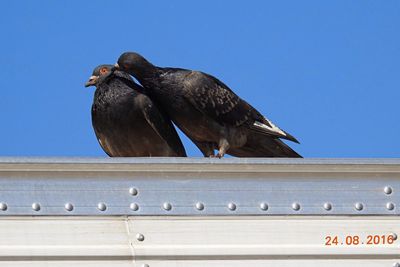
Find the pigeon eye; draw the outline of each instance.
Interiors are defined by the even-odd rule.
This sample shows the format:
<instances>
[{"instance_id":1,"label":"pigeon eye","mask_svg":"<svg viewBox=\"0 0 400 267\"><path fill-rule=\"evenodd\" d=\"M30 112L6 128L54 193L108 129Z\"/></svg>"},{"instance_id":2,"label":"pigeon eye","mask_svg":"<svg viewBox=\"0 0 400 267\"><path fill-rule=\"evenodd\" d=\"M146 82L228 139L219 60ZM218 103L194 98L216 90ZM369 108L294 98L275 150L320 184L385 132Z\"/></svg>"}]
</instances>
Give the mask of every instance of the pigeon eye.
<instances>
[{"instance_id":1,"label":"pigeon eye","mask_svg":"<svg viewBox=\"0 0 400 267\"><path fill-rule=\"evenodd\" d=\"M101 68L100 70L100 74L106 74L108 72L107 68L103 67L105 68Z\"/></svg>"}]
</instances>

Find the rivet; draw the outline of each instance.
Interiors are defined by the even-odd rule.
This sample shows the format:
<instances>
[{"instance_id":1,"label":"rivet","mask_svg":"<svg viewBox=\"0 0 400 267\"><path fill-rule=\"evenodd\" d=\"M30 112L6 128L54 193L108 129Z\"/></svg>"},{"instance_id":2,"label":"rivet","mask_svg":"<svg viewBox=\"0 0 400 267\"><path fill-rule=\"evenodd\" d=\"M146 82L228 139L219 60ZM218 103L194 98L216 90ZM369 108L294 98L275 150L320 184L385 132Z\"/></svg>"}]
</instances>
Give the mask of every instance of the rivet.
<instances>
[{"instance_id":1,"label":"rivet","mask_svg":"<svg viewBox=\"0 0 400 267\"><path fill-rule=\"evenodd\" d=\"M130 209L133 211L137 211L139 208L138 204L136 203L131 203L130 205Z\"/></svg>"},{"instance_id":2,"label":"rivet","mask_svg":"<svg viewBox=\"0 0 400 267\"><path fill-rule=\"evenodd\" d=\"M136 196L138 194L138 190L136 188L132 187L130 189L129 187L129 192L132 196Z\"/></svg>"},{"instance_id":3,"label":"rivet","mask_svg":"<svg viewBox=\"0 0 400 267\"><path fill-rule=\"evenodd\" d=\"M394 210L395 206L394 203L389 202L386 204L386 208L389 210Z\"/></svg>"},{"instance_id":4,"label":"rivet","mask_svg":"<svg viewBox=\"0 0 400 267\"><path fill-rule=\"evenodd\" d=\"M231 203L228 204L228 209L232 211L235 211L237 207L236 204L231 202Z\"/></svg>"},{"instance_id":5,"label":"rivet","mask_svg":"<svg viewBox=\"0 0 400 267\"><path fill-rule=\"evenodd\" d=\"M105 211L106 209L107 208L105 203L100 202L99 204L98 202L97 208L101 211Z\"/></svg>"},{"instance_id":6,"label":"rivet","mask_svg":"<svg viewBox=\"0 0 400 267\"><path fill-rule=\"evenodd\" d=\"M267 203L264 202L260 204L260 209L264 211L267 211L269 207Z\"/></svg>"},{"instance_id":7,"label":"rivet","mask_svg":"<svg viewBox=\"0 0 400 267\"><path fill-rule=\"evenodd\" d=\"M141 242L144 241L145 238L143 234L139 233L136 235L136 239Z\"/></svg>"},{"instance_id":8,"label":"rivet","mask_svg":"<svg viewBox=\"0 0 400 267\"><path fill-rule=\"evenodd\" d=\"M6 211L7 209L8 208L6 203L2 202L0 204L0 210L2 211Z\"/></svg>"},{"instance_id":9,"label":"rivet","mask_svg":"<svg viewBox=\"0 0 400 267\"><path fill-rule=\"evenodd\" d=\"M40 209L41 208L39 203L33 203L32 205L32 209L35 211L39 211Z\"/></svg>"},{"instance_id":10,"label":"rivet","mask_svg":"<svg viewBox=\"0 0 400 267\"><path fill-rule=\"evenodd\" d=\"M301 207L299 203L296 202L292 204L292 209L296 211L300 210Z\"/></svg>"},{"instance_id":11,"label":"rivet","mask_svg":"<svg viewBox=\"0 0 400 267\"><path fill-rule=\"evenodd\" d=\"M200 202L197 202L195 205L196 209L202 211L200 210L204 210L204 204Z\"/></svg>"},{"instance_id":12,"label":"rivet","mask_svg":"<svg viewBox=\"0 0 400 267\"><path fill-rule=\"evenodd\" d=\"M394 267L400 267L400 263L396 262L398 263L394 263L393 266Z\"/></svg>"},{"instance_id":13,"label":"rivet","mask_svg":"<svg viewBox=\"0 0 400 267\"><path fill-rule=\"evenodd\" d=\"M362 203L359 202L355 204L355 209L359 211L363 210L364 207Z\"/></svg>"},{"instance_id":14,"label":"rivet","mask_svg":"<svg viewBox=\"0 0 400 267\"><path fill-rule=\"evenodd\" d=\"M332 204L327 202L328 203L324 203L323 208L328 211L330 211L332 208Z\"/></svg>"},{"instance_id":15,"label":"rivet","mask_svg":"<svg viewBox=\"0 0 400 267\"><path fill-rule=\"evenodd\" d=\"M164 210L170 211L172 209L172 205L170 203L166 202L162 204L164 205L162 206Z\"/></svg>"},{"instance_id":16,"label":"rivet","mask_svg":"<svg viewBox=\"0 0 400 267\"><path fill-rule=\"evenodd\" d=\"M384 193L389 195L390 194L391 194L393 190L392 189L390 186L386 186L385 188L384 186Z\"/></svg>"},{"instance_id":17,"label":"rivet","mask_svg":"<svg viewBox=\"0 0 400 267\"><path fill-rule=\"evenodd\" d=\"M398 237L397 234L393 233L389 234L393 236L393 240L397 240Z\"/></svg>"},{"instance_id":18,"label":"rivet","mask_svg":"<svg viewBox=\"0 0 400 267\"><path fill-rule=\"evenodd\" d=\"M66 203L64 206L64 208L68 211L72 211L74 207L73 206L71 203Z\"/></svg>"}]
</instances>

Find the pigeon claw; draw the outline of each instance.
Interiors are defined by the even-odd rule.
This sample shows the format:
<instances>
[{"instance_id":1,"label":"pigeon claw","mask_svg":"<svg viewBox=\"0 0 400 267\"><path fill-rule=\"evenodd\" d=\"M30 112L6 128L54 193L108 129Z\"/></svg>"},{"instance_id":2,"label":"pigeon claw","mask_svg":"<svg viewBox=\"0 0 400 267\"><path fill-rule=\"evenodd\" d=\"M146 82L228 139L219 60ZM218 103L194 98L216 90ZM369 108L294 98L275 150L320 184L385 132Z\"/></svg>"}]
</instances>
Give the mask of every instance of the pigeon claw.
<instances>
[{"instance_id":1,"label":"pigeon claw","mask_svg":"<svg viewBox=\"0 0 400 267\"><path fill-rule=\"evenodd\" d=\"M218 152L216 156L218 158L222 158L225 154L227 150L228 150L230 146L229 142L225 139L221 139L219 143L219 148Z\"/></svg>"},{"instance_id":2,"label":"pigeon claw","mask_svg":"<svg viewBox=\"0 0 400 267\"><path fill-rule=\"evenodd\" d=\"M215 157L220 159L225 155L223 154L219 152L218 152L216 156Z\"/></svg>"}]
</instances>

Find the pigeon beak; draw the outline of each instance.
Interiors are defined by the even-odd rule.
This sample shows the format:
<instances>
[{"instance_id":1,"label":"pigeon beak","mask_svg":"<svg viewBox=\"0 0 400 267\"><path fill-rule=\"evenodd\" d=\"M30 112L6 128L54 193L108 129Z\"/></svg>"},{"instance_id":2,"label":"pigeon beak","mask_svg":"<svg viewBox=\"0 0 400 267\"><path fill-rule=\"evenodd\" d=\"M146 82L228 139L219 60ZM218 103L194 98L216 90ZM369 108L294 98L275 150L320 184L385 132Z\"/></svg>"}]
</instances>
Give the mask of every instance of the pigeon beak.
<instances>
[{"instance_id":1,"label":"pigeon beak","mask_svg":"<svg viewBox=\"0 0 400 267\"><path fill-rule=\"evenodd\" d=\"M115 63L114 68L118 70L119 68L120 70L119 64L117 63Z\"/></svg>"},{"instance_id":2,"label":"pigeon beak","mask_svg":"<svg viewBox=\"0 0 400 267\"><path fill-rule=\"evenodd\" d=\"M97 76L91 76L87 82L85 83L85 87L93 86L96 85L97 81L99 77Z\"/></svg>"}]
</instances>

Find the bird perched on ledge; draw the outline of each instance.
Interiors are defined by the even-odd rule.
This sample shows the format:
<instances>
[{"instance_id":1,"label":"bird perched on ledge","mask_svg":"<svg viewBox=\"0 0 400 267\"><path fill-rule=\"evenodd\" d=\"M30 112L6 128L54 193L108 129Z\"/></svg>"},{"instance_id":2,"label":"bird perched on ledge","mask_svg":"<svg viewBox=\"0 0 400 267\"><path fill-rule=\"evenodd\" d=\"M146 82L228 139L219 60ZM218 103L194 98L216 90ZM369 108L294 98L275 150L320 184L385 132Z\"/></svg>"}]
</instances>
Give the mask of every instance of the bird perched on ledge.
<instances>
[{"instance_id":1,"label":"bird perched on ledge","mask_svg":"<svg viewBox=\"0 0 400 267\"><path fill-rule=\"evenodd\" d=\"M278 138L286 139L298 143L295 138L275 125L249 104L234 93L230 88L213 76L202 72L178 68L164 68L153 65L142 56L131 51L121 54L115 67L132 75L148 90L150 96L162 106L174 122L196 145L202 152L205 157L215 157L214 150L218 150L217 157L223 157L225 153L241 157L302 157Z\"/></svg>"},{"instance_id":2,"label":"bird perched on ledge","mask_svg":"<svg viewBox=\"0 0 400 267\"><path fill-rule=\"evenodd\" d=\"M167 115L155 105L153 101L145 94L144 88L136 84L128 74L120 71L114 71L113 65L100 65L94 69L93 73L89 80L84 86L96 86L95 94L91 112L92 116L92 123L97 138L104 151L111 157L135 157L162 156L185 157L186 153L184 148L171 121Z\"/></svg>"}]
</instances>

